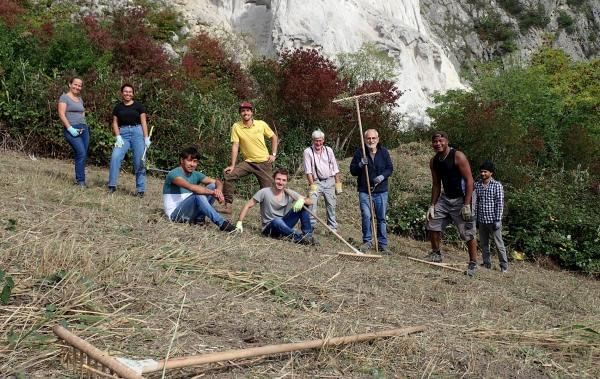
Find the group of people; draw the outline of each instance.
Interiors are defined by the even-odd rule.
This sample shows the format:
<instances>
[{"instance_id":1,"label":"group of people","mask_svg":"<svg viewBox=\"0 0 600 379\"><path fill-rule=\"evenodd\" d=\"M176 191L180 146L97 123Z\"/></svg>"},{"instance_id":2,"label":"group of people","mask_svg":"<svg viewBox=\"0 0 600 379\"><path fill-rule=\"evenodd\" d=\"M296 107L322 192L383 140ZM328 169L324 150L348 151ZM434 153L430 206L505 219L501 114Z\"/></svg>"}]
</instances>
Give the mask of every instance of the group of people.
<instances>
[{"instance_id":1,"label":"group of people","mask_svg":"<svg viewBox=\"0 0 600 379\"><path fill-rule=\"evenodd\" d=\"M244 232L244 220L251 208L259 203L262 233L267 236L287 238L296 243L312 245L318 244L313 232L316 224L315 214L319 197L324 199L327 217L327 227L335 232L339 228L336 219L336 197L344 191L339 168L333 149L325 144L325 135L320 129L312 132L312 144L303 151L304 170L309 190L306 197L288 188L289 173L283 169L272 170L277 157L278 137L265 122L254 119L253 104L243 101L239 106L240 121L233 124L231 131L231 161L223 172L224 181L209 177L198 171L199 153L195 147L184 148L179 157L179 166L168 172L163 187L163 203L166 216L172 221L195 224L205 223L207 218L225 232ZM432 184L431 204L427 212L427 223L432 251L426 258L433 262L442 262L443 257L440 250L441 234L450 223L454 223L468 247L469 259L466 274L474 277L477 267L476 227L482 246L484 267L491 268L490 237L494 239L499 255L500 268L503 273L509 269L501 233L503 202L503 187L492 177L496 168L491 162L483 162L479 171L482 180L474 183L469 163L465 154L449 145L446 132L433 132L432 147L436 153L430 161ZM389 152L380 144L378 130L369 129L364 132L364 146L356 150L350 165L350 173L356 177L361 216L362 242L359 250L365 253L372 249L389 255L386 219L388 204L388 180L394 169ZM126 83L121 88L122 101L114 107L112 127L116 138L110 164L108 187L110 193L115 192L121 164L127 152L132 148L136 183L136 195L142 197L145 191L145 170L143 159L150 142L145 110L142 104L134 100L134 88ZM59 98L58 112L64 127L64 136L73 148L75 157L75 177L78 185L85 186L85 164L89 142L89 129L85 122L85 108L80 94L83 83L79 77L69 81L69 90ZM261 188L244 205L235 224L224 217L233 213L233 199L236 181L251 174L257 178ZM271 151L267 148L266 139L271 139ZM244 159L238 162L240 151ZM300 229L295 229L299 221Z\"/></svg>"},{"instance_id":2,"label":"group of people","mask_svg":"<svg viewBox=\"0 0 600 379\"><path fill-rule=\"evenodd\" d=\"M133 150L133 163L136 180L136 196L143 197L145 192L146 167L143 161L145 153L151 143L147 123L146 111L142 104L134 100L134 87L130 84L124 84L120 91L122 99L113 109L112 129L116 139L110 161L108 189L111 194L115 192L122 162L129 150ZM68 90L59 97L58 104L58 114L63 126L63 135L74 151L75 171L75 179L78 186L86 187L85 166L88 152L90 131L85 118L85 108L81 93L83 82L81 78L74 77L69 80Z\"/></svg>"}]
</instances>

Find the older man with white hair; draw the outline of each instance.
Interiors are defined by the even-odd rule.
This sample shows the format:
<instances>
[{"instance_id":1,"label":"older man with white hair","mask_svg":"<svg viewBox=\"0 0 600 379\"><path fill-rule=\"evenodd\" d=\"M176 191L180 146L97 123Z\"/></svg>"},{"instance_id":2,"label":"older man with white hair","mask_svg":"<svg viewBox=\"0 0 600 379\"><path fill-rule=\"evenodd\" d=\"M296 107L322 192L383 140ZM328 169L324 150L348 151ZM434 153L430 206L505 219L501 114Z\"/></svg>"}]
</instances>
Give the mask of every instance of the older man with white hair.
<instances>
[{"instance_id":1,"label":"older man with white hair","mask_svg":"<svg viewBox=\"0 0 600 379\"><path fill-rule=\"evenodd\" d=\"M325 201L327 217L327 223L332 229L337 230L337 224L335 216L336 199L336 195L342 193L342 184L338 165L332 148L324 145L325 139L324 133L320 130L315 130L312 134L312 145L304 150L304 168L309 187L309 198L312 200L311 211L316 213L318 199L321 194ZM314 227L316 221L311 215L311 223Z\"/></svg>"}]
</instances>

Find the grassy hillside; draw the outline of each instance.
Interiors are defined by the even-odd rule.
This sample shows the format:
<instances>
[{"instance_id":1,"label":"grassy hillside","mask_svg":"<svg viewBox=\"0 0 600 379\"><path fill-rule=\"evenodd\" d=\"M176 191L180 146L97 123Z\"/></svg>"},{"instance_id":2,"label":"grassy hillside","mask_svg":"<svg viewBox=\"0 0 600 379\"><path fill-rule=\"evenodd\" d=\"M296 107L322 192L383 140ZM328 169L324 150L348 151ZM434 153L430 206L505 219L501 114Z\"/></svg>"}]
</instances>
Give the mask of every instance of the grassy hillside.
<instances>
[{"instance_id":1,"label":"grassy hillside","mask_svg":"<svg viewBox=\"0 0 600 379\"><path fill-rule=\"evenodd\" d=\"M171 352L171 357L425 324L425 333L333 349L289 354L168 372L168 377L419 377L598 377L600 353L600 283L571 273L551 270L527 263L511 265L509 275L480 269L475 279L408 260L404 256L422 257L429 250L426 243L392 237L394 255L373 263L339 261L334 254L345 247L320 229L321 246L313 249L259 236L258 212L254 209L242 235L225 235L212 225L201 227L169 223L161 214L161 178L150 178L145 199L133 198L134 182L132 175L122 175L119 191L111 197L105 192L106 169L89 168L89 188L83 191L72 185L72 163L46 159L33 160L23 155L4 151L0 153L0 268L16 283L6 305L0 304L0 377L63 378L68 374L58 360L59 347L49 328L61 322L98 347L118 356L161 359L166 355L176 324L178 329ZM407 189L429 185L426 164L427 148L410 144L394 153L397 169L395 180ZM347 176L346 192L341 196L339 210L342 235L361 239L357 197ZM465 251L449 248L448 261L463 269L466 259ZM239 198L233 206L239 211L243 202ZM178 315L185 295L181 319Z\"/></svg>"}]
</instances>

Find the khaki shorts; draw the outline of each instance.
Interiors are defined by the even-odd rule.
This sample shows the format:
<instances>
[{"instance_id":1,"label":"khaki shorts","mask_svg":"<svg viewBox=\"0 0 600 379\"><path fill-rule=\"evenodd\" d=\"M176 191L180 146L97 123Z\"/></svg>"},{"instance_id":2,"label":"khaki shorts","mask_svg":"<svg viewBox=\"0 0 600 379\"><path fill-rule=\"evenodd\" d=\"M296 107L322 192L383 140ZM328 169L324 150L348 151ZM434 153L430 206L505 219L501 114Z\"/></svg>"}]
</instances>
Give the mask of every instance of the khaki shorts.
<instances>
[{"instance_id":1,"label":"khaki shorts","mask_svg":"<svg viewBox=\"0 0 600 379\"><path fill-rule=\"evenodd\" d=\"M432 231L443 232L450 223L453 223L457 226L461 239L465 241L469 241L475 238L476 233L475 222L475 217L473 217L472 221L467 222L462 219L460 212L464 204L463 198L459 198L451 199L442 194L435 205L435 217L428 221L426 229ZM472 209L475 210L475 198L473 193Z\"/></svg>"}]
</instances>

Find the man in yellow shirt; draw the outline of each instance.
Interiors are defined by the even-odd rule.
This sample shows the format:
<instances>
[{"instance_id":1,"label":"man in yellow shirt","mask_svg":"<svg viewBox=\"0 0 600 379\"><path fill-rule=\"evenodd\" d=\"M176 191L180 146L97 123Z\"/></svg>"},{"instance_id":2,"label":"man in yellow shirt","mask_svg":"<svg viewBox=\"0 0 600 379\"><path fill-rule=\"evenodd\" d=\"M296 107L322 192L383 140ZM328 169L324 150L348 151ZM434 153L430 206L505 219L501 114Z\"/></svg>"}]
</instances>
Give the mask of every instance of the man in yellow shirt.
<instances>
[{"instance_id":1,"label":"man in yellow shirt","mask_svg":"<svg viewBox=\"0 0 600 379\"><path fill-rule=\"evenodd\" d=\"M253 119L253 105L248 102L242 102L239 107L239 111L241 120L233 124L231 134L232 149L231 152L231 164L224 169L224 180L223 193L225 200L225 204L217 210L221 213L228 214L232 213L232 206L235 181L250 174L254 174L258 180L261 188L270 187L272 182L271 176L272 172L272 164L275 160L278 146L278 138L266 123L262 121ZM271 147L272 151L270 155L265 142L265 137L271 139ZM240 148L245 160L236 165Z\"/></svg>"}]
</instances>

